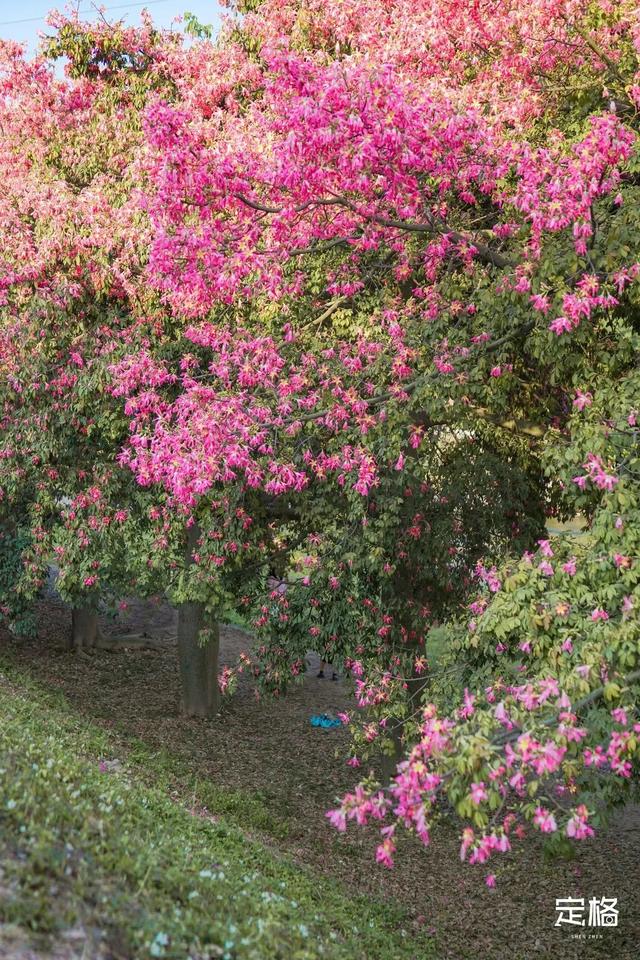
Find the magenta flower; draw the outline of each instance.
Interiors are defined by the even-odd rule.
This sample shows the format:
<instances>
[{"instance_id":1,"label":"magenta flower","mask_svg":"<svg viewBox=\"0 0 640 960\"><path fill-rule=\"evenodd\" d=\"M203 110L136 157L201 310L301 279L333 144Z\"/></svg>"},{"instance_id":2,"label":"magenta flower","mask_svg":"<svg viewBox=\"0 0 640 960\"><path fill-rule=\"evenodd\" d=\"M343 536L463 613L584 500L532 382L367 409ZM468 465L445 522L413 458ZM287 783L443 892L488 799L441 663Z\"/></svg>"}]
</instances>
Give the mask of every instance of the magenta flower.
<instances>
[{"instance_id":1,"label":"magenta flower","mask_svg":"<svg viewBox=\"0 0 640 960\"><path fill-rule=\"evenodd\" d=\"M549 330L558 336L572 331L574 325L570 319L564 316L560 316L549 324Z\"/></svg>"},{"instance_id":2,"label":"magenta flower","mask_svg":"<svg viewBox=\"0 0 640 960\"><path fill-rule=\"evenodd\" d=\"M459 712L460 718L466 719L473 715L475 711L474 703L476 698L472 695L466 687L464 690L464 696L463 707L460 708Z\"/></svg>"}]
</instances>

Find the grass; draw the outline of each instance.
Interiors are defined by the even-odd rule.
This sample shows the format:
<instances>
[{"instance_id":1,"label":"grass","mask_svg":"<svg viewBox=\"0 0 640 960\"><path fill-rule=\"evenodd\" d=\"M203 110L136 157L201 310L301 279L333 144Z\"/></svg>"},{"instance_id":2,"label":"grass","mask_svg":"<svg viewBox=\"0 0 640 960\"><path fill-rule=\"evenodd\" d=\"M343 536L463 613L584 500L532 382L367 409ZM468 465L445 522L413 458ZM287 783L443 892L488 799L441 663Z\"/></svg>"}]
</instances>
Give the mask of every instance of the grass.
<instances>
[{"instance_id":1,"label":"grass","mask_svg":"<svg viewBox=\"0 0 640 960\"><path fill-rule=\"evenodd\" d=\"M209 838L204 845L214 863L238 860L250 848L258 851L258 891L273 891L299 903L302 909L283 924L304 923L306 957L395 960L399 958L453 960L533 960L638 960L640 913L636 879L640 850L640 807L621 811L612 827L580 845L574 859L543 860L539 838L532 838L490 865L498 884L491 890L483 882L488 868L460 863L458 824L440 822L427 851L412 838L401 838L396 868L387 871L372 861L378 835L375 828L353 828L343 835L328 827L324 813L334 798L351 789L358 774L340 762L349 743L341 731L319 731L309 725L309 714L352 707L348 686L317 681L314 668L283 700L257 702L246 676L219 716L209 722L184 718L177 712L175 648L148 653L98 654L89 660L76 659L62 648L69 624L68 610L47 600L38 610L39 637L18 643L0 628L0 666L19 695L32 697L38 723L53 733L61 720L72 739L63 756L85 759L95 771L97 758L119 758L126 769L102 780L108 785L123 779L203 818L195 821L198 838L213 814L237 841L231 855L219 853ZM145 880L146 867L137 874L142 891L117 874L111 885L144 908L131 920L123 920L123 909L97 908L90 894L79 898L54 871L45 893L56 911L71 908L68 931L54 925L55 960L80 960L79 952L67 951L95 926L107 935L108 953L88 944L84 960L117 960L151 955L151 947L169 957L224 957L224 942L211 930L198 948L192 925L178 943L152 939L168 930L162 921L181 901L169 895L142 947L131 948L133 928L138 939L154 871ZM3 777L0 773L0 957L7 960L34 960L22 928L6 921L8 895L20 896L12 875L27 855L14 821L4 829ZM602 931L601 940L574 940L571 929L555 926L555 897L619 897L619 927ZM205 901L211 919L233 922L246 903L252 916L265 919L261 910L225 889L222 902ZM165 629L167 617L153 604L130 610L132 631ZM247 640L229 627L222 630L223 662L234 663ZM184 899L194 887L178 848ZM12 916L19 922L30 896L11 906ZM54 960L54 954L38 942L38 960ZM277 956L268 944L255 949L253 956ZM285 865L291 872L273 881L269 872ZM246 945L235 946L230 957L247 958ZM108 895L109 872L96 889ZM285 939L280 956L296 956ZM36 879L24 866L25 889ZM38 909L35 930L47 928ZM0 768L5 752L0 731Z\"/></svg>"},{"instance_id":2,"label":"grass","mask_svg":"<svg viewBox=\"0 0 640 960\"><path fill-rule=\"evenodd\" d=\"M192 769L193 765L165 749L157 751L139 738L127 737L124 731L122 736L118 735L118 750L125 750L128 765L143 782L150 783L168 793L178 792L182 797L190 797L193 805L205 808L224 816L229 822L248 830L281 840L289 835L289 823L283 812L277 814L271 809L259 790L236 790L216 783L205 777L199 777Z\"/></svg>"},{"instance_id":3,"label":"grass","mask_svg":"<svg viewBox=\"0 0 640 960\"><path fill-rule=\"evenodd\" d=\"M0 660L0 924L16 924L41 937L55 938L70 929L97 930L103 955L123 959L163 957L175 960L218 958L222 960L392 960L425 960L433 956L431 943L403 933L403 910L350 895L340 884L300 867L249 837L238 825L244 812L241 791L218 791L209 783L211 815L196 816L167 793L172 774L169 756L154 757L142 743L135 745L121 770L104 773L99 762L120 755L113 734L74 714L60 696L48 694L8 663ZM260 797L247 796L245 805L249 823L264 817ZM207 794L198 789L198 805Z\"/></svg>"}]
</instances>

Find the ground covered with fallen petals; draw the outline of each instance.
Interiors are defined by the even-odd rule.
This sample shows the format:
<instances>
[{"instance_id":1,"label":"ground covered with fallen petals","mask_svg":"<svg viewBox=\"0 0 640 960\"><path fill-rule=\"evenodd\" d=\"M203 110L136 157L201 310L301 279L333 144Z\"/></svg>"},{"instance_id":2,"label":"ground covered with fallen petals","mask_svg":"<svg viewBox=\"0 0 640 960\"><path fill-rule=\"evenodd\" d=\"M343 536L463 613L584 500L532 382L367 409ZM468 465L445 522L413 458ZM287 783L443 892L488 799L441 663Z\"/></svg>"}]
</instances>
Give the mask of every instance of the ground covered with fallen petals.
<instances>
[{"instance_id":1,"label":"ground covered with fallen petals","mask_svg":"<svg viewBox=\"0 0 640 960\"><path fill-rule=\"evenodd\" d=\"M146 634L155 639L160 649L96 653L88 659L78 659L66 649L70 612L53 598L41 605L38 638L32 641L15 640L5 633L0 634L0 653L5 666L22 670L41 687L60 691L75 713L108 731L117 756L103 758L108 766L128 765L137 775L208 821L224 818L273 851L349 887L350 891L406 907L405 936L432 935L439 960L501 960L508 955L516 960L614 957L618 960L635 960L640 953L640 816L635 808L621 811L604 834L581 845L574 859L541 859L539 846L532 842L496 862L497 886L489 890L484 883L485 869L460 864L455 827L444 822L430 850L405 840L392 872L374 864L375 834L363 830L338 836L323 816L336 797L354 785L354 772L344 764L347 737L341 729L320 729L310 724L311 715L342 710L350 705L348 680L317 679L318 659L311 653L305 680L281 701L257 701L248 680L242 680L236 694L224 704L220 715L209 722L184 718L179 715L173 612L164 604L134 602L120 623L104 624L106 632ZM617 897L620 916L618 929L556 927L556 897ZM221 662L232 664L251 642L247 632L231 625L222 630ZM2 954L26 960L22 931L11 927ZM432 954L423 942L415 954L417 960ZM73 956L59 944L55 956Z\"/></svg>"}]
</instances>

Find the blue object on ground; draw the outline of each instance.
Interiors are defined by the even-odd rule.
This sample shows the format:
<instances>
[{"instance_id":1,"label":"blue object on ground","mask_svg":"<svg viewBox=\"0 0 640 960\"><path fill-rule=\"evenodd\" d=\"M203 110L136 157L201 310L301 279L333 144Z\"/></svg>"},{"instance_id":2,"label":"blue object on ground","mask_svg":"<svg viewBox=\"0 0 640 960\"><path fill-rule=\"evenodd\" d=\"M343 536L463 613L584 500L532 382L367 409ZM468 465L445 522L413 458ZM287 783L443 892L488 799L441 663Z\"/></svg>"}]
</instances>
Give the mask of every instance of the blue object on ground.
<instances>
[{"instance_id":1,"label":"blue object on ground","mask_svg":"<svg viewBox=\"0 0 640 960\"><path fill-rule=\"evenodd\" d=\"M314 715L310 717L310 722L313 726L326 728L341 727L341 722L339 719L330 717L326 713L321 715Z\"/></svg>"}]
</instances>

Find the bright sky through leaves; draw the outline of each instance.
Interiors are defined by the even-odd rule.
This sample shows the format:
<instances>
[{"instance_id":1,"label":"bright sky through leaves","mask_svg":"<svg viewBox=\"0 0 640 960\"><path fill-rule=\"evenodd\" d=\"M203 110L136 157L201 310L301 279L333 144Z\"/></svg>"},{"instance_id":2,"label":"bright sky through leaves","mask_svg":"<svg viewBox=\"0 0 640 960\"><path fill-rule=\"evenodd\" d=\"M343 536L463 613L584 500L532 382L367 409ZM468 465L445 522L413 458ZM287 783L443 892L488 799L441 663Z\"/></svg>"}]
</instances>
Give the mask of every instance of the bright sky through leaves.
<instances>
[{"instance_id":1,"label":"bright sky through leaves","mask_svg":"<svg viewBox=\"0 0 640 960\"><path fill-rule=\"evenodd\" d=\"M216 0L147 0L147 3L134 0L109 0L103 3L105 10L105 16L111 21L123 18L128 25L135 25L139 20L140 13L146 6L158 26L169 28L175 17L183 14L187 10L192 13L204 24L218 25L220 21L220 12ZM0 0L0 37L27 43L31 51L37 46L39 33L46 29L45 19L48 11L53 8L64 9L64 2L55 3L54 0L24 0L20 3L10 0ZM95 8L100 6L89 0L81 0L80 9L90 21L97 15Z\"/></svg>"}]
</instances>

